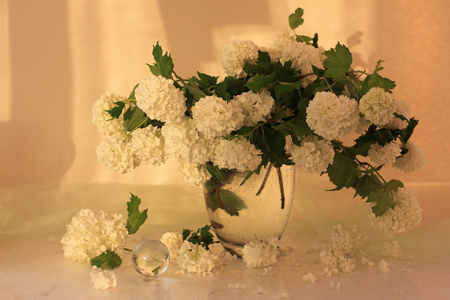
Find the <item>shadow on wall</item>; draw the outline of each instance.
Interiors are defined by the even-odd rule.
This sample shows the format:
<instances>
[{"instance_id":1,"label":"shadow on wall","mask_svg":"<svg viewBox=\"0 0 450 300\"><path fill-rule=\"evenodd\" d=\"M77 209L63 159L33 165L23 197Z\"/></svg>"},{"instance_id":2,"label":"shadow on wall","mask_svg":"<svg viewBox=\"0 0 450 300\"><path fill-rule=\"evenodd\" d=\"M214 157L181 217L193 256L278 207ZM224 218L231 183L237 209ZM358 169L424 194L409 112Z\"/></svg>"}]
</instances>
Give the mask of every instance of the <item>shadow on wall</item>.
<instances>
[{"instance_id":1,"label":"shadow on wall","mask_svg":"<svg viewBox=\"0 0 450 300\"><path fill-rule=\"evenodd\" d=\"M213 43L213 30L221 27L228 26L263 25L271 23L269 9L269 5L266 0L250 0L246 1L236 0L231 0L219 2L215 1L194 0L186 1L178 1L176 6L170 1L159 0L160 13L163 19L169 45L162 45L163 49L169 48L173 58L177 72L182 76L191 75L196 71L202 62L214 60L215 49ZM255 9L257 7L257 13L252 13ZM193 70L192 66L198 67ZM193 27L196 31L192 32ZM197 47L201 44L201 48Z\"/></svg>"},{"instance_id":2,"label":"shadow on wall","mask_svg":"<svg viewBox=\"0 0 450 300\"><path fill-rule=\"evenodd\" d=\"M40 181L55 180L61 179L74 160L74 147L71 137L71 74L68 38L67 11L67 5L65 1L54 0L48 1L22 0L9 2L10 54L12 93L11 118L8 122L0 123L0 135L2 139L0 169L0 186L4 187Z\"/></svg>"}]
</instances>

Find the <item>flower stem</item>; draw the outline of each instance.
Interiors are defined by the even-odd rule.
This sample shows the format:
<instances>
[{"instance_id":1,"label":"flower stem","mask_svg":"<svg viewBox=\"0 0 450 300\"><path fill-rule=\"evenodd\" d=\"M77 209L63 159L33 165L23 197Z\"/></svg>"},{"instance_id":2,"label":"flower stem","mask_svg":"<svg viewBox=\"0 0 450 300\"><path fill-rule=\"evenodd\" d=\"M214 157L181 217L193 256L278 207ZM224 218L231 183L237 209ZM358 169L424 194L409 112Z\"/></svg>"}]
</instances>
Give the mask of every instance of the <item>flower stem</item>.
<instances>
[{"instance_id":1,"label":"flower stem","mask_svg":"<svg viewBox=\"0 0 450 300\"><path fill-rule=\"evenodd\" d=\"M256 196L259 196L262 191L264 188L267 182L268 178L268 177L270 174L270 172L272 168L272 164L270 163L269 163L265 176L261 185L259 189L256 194Z\"/></svg>"},{"instance_id":2,"label":"flower stem","mask_svg":"<svg viewBox=\"0 0 450 300\"><path fill-rule=\"evenodd\" d=\"M277 171L279 182L281 197L281 209L284 209L285 205L285 199L284 190L283 181L282 177L281 168L279 168L278 166Z\"/></svg>"}]
</instances>

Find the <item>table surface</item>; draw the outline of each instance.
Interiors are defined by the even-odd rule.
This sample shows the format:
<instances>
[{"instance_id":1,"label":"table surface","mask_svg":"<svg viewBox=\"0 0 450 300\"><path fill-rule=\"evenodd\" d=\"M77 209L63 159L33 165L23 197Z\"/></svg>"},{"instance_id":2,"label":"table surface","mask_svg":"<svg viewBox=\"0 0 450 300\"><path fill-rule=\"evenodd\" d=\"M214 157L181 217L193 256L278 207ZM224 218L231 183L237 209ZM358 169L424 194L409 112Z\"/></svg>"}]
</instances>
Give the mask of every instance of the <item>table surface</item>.
<instances>
[{"instance_id":1,"label":"table surface","mask_svg":"<svg viewBox=\"0 0 450 300\"><path fill-rule=\"evenodd\" d=\"M123 265L114 270L118 283L116 287L106 290L96 290L90 280L90 265L74 262L64 258L60 240L71 217L81 208L97 209L105 205L105 201L93 201L98 195L108 198L110 211L123 210L124 202L112 198L123 198L131 189L145 197L153 197L153 202L142 201L149 206L149 220L139 233L129 237L126 246L132 248L143 238L159 239L165 231L178 231L184 228L197 229L207 222L206 213L198 212L202 205L192 201L202 192L191 188L146 187L131 187L127 185L102 185L53 183L43 186L23 187L3 190L0 194L0 208L7 212L15 211L16 215L0 226L0 299L330 299L450 299L450 218L429 219L416 230L397 236L404 253L402 258L384 257L370 251L365 255L376 263L373 267L363 266L358 255L354 272L329 276L320 274L324 267L318 255L327 243L326 235L322 234L319 225L294 208L293 215L280 244L280 253L277 263L269 268L248 268L241 259L225 262L219 259L211 275L180 274L174 262L159 278L147 278L140 275L133 269L130 252L122 253ZM390 272L381 272L376 265L383 258L389 263ZM313 273L318 279L315 283L302 282L302 276L309 272ZM153 213L162 202L153 205L159 194L166 204L157 214ZM223 250L218 243L212 247L213 254L220 256ZM174 202L179 200L181 194L185 200L185 206L174 208ZM375 233L371 243L383 242ZM330 287L330 282L341 284L339 289ZM361 230L370 230L360 221ZM26 204L31 206L21 210Z\"/></svg>"}]
</instances>

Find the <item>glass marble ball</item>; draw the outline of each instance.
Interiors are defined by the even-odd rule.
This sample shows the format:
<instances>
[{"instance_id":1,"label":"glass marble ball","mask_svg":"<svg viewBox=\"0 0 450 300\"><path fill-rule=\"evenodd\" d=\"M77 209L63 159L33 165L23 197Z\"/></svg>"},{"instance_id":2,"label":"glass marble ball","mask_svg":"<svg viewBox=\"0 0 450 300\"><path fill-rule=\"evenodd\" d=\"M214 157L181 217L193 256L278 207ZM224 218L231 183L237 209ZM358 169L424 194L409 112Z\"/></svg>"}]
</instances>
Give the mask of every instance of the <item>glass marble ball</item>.
<instances>
[{"instance_id":1,"label":"glass marble ball","mask_svg":"<svg viewBox=\"0 0 450 300\"><path fill-rule=\"evenodd\" d=\"M144 240L138 243L133 252L132 258L132 262L137 272L143 275L148 277L152 277L160 275L164 273L168 267L170 262L170 254L168 249L163 243L158 240Z\"/></svg>"}]
</instances>

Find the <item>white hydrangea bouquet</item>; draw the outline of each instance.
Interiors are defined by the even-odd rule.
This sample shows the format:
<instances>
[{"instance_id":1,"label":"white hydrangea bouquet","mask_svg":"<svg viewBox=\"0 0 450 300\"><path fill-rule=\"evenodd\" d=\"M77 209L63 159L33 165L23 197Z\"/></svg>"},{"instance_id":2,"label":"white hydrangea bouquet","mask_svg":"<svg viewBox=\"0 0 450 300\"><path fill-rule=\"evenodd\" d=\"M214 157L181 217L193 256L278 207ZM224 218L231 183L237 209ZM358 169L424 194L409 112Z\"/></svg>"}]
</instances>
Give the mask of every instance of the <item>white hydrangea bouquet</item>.
<instances>
[{"instance_id":1,"label":"white hydrangea bouquet","mask_svg":"<svg viewBox=\"0 0 450 300\"><path fill-rule=\"evenodd\" d=\"M340 43L328 51L318 46L318 36L310 37L298 34L294 31L303 23L303 10L299 8L288 17L291 31L283 30L273 37L269 47L261 47L249 40L234 40L223 48L222 66L227 76L223 79L198 72L196 77L182 78L174 71L174 64L170 54L164 53L158 42L153 49L154 64L148 65L152 74L136 85L128 97L108 92L95 102L93 109L93 122L106 139L97 146L97 155L102 164L120 173L126 173L144 163L160 165L170 156L178 159L179 169L188 182L200 185L212 180L219 183L225 181L229 172L248 172L247 178L269 165L276 167L296 164L306 171L326 174L337 189L352 188L355 194L366 201L374 219L380 228L395 233L401 232L419 223L421 210L414 195L397 180L386 181L379 173L383 166L389 164L406 172L420 169L426 161L424 151L410 140L418 121L409 117L409 107L405 102L393 98L392 91L396 86L393 81L380 75L382 61L378 62L373 73L352 69L352 52ZM344 144L343 137L356 132L358 136L351 145Z\"/></svg>"}]
</instances>

